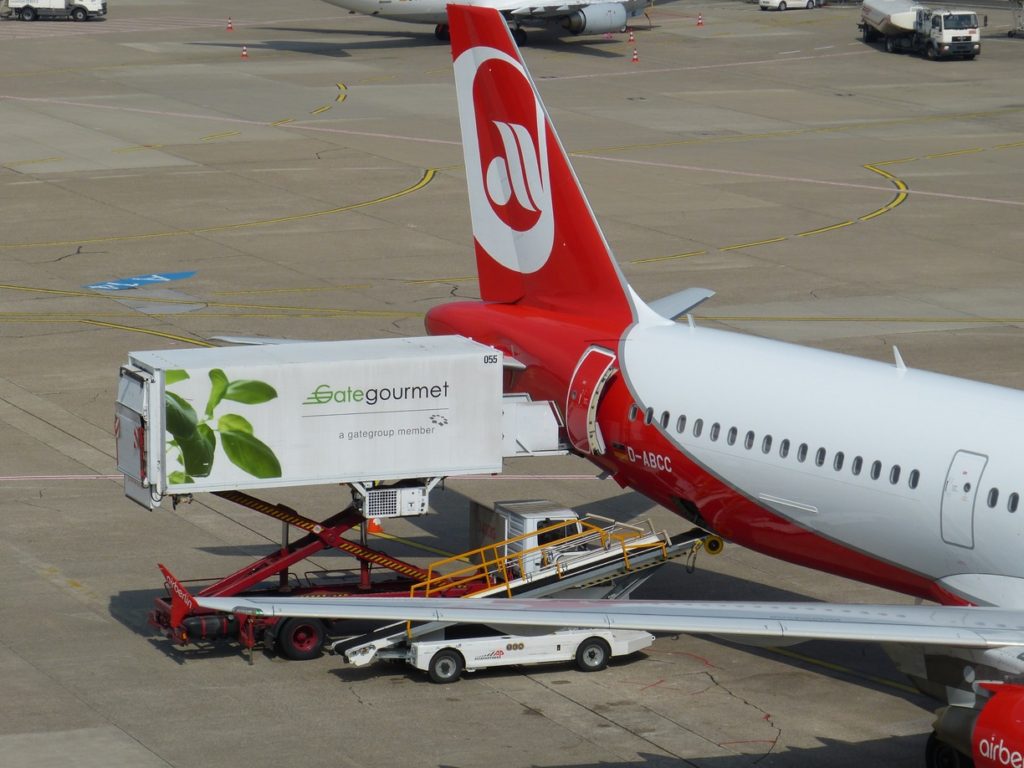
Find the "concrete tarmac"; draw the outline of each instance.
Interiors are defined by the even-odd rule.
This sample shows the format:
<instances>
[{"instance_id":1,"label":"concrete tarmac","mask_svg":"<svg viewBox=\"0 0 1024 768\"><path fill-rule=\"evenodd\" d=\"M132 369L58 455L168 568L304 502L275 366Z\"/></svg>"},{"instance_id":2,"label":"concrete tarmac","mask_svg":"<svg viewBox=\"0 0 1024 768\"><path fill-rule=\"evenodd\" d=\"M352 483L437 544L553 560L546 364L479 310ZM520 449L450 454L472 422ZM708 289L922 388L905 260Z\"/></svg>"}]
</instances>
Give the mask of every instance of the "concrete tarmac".
<instances>
[{"instance_id":1,"label":"concrete tarmac","mask_svg":"<svg viewBox=\"0 0 1024 768\"><path fill-rule=\"evenodd\" d=\"M403 667L348 668L335 656L298 664L259 654L249 666L236 647L178 651L146 626L146 611L162 590L159 561L187 580L224 576L270 550L280 535L279 523L213 498L148 513L124 498L116 475L111 424L118 367L132 350L185 347L224 334L326 339L420 335L426 308L476 291L450 56L431 29L349 14L314 0L112 1L107 21L0 22L0 426L0 681L0 761L5 766L668 766L913 766L920 765L933 704L910 690L878 648L818 643L782 651L749 649L704 638L661 637L648 652L589 676L562 665L488 671L442 687ZM1024 202L1024 41L1006 38L1010 12L993 7L978 60L938 62L888 53L858 41L856 5L766 14L750 3L685 1L656 6L636 33L637 64L624 35L565 38L534 32L525 56L623 270L640 294L651 299L693 285L716 290L695 321L889 361L895 343L909 365L1016 387L1024 385L1024 269L1020 225ZM674 534L685 522L596 476L589 464L569 457L512 461L500 478L452 481L432 499L437 515L387 523L388 547L420 564L465 547L467 501L544 497L623 520L651 519ZM721 556L665 565L638 594L642 597L904 601L908 598L794 567L730 545ZM347 502L338 489L313 488L267 494L319 520ZM295 572L354 565L329 552ZM158 283L130 279L155 274L178 276Z\"/></svg>"}]
</instances>

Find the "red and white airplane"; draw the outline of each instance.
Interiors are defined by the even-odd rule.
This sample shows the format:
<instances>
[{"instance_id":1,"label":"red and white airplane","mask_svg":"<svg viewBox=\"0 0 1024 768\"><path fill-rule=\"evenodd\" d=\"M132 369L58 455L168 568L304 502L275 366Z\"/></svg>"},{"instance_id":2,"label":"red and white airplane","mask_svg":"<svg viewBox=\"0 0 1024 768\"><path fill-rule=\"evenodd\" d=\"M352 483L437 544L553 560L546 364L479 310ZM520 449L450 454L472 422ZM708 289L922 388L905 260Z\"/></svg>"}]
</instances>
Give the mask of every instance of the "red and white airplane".
<instances>
[{"instance_id":1,"label":"red and white airplane","mask_svg":"<svg viewBox=\"0 0 1024 768\"><path fill-rule=\"evenodd\" d=\"M493 9L449 6L451 39L482 301L451 303L432 308L425 321L431 334L460 334L500 349L508 357L507 390L563 404L567 435L575 449L618 480L697 524L752 549L810 567L906 593L941 605L887 606L628 601L198 598L205 608L276 615L459 621L505 625L600 626L752 637L779 643L811 638L882 642L921 689L943 700L927 749L928 766L1024 766L1024 477L1023 472L1024 392L908 369L897 354L890 365L675 321L712 293L696 288L648 304L635 294L619 271L503 18Z\"/></svg>"}]
</instances>

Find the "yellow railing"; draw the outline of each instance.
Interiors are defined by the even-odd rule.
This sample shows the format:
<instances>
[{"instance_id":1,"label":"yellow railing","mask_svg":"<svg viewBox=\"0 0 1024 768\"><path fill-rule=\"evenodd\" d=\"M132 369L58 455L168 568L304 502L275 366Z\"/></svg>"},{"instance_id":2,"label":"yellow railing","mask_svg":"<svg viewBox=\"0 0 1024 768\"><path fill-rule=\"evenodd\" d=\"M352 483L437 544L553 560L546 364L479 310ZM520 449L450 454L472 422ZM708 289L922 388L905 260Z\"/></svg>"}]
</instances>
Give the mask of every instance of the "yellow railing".
<instances>
[{"instance_id":1,"label":"yellow railing","mask_svg":"<svg viewBox=\"0 0 1024 768\"><path fill-rule=\"evenodd\" d=\"M539 553L541 568L555 565L555 572L560 580L565 574L563 567L569 563L548 559L585 544L594 546L588 548L609 550L614 546L621 548L627 570L631 569L630 553L657 548L661 550L663 558L667 558L667 544L660 536L656 542L629 543L634 539L644 536L644 532L638 528L629 531L610 532L585 518L577 521L561 521L529 533L438 561L429 566L427 578L411 587L411 596L427 596L485 581L487 588L502 586L511 597L511 583L522 576L526 570L526 563L534 561ZM569 535L516 552L508 553L508 546L532 538L542 539L547 535L579 525L579 530ZM458 562L462 566L448 573L441 570ZM463 565L468 560L472 565Z\"/></svg>"}]
</instances>

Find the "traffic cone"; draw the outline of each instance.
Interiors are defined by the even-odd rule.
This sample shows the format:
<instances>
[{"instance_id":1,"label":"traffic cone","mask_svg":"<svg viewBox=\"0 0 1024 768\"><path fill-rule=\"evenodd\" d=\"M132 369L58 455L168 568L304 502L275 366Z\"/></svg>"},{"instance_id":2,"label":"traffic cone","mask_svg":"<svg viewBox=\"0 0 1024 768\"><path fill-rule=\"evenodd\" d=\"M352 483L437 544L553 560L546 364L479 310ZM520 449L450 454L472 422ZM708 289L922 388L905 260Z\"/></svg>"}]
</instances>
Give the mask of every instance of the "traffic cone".
<instances>
[{"instance_id":1,"label":"traffic cone","mask_svg":"<svg viewBox=\"0 0 1024 768\"><path fill-rule=\"evenodd\" d=\"M233 31L233 24L232 19L230 16L227 21L227 24L226 31L231 32Z\"/></svg>"},{"instance_id":2,"label":"traffic cone","mask_svg":"<svg viewBox=\"0 0 1024 768\"><path fill-rule=\"evenodd\" d=\"M630 43L634 43L635 41L635 36L634 32L632 28L629 28L629 33L628 42Z\"/></svg>"},{"instance_id":3,"label":"traffic cone","mask_svg":"<svg viewBox=\"0 0 1024 768\"><path fill-rule=\"evenodd\" d=\"M698 14L697 21L697 27L703 27L704 23L702 14Z\"/></svg>"},{"instance_id":4,"label":"traffic cone","mask_svg":"<svg viewBox=\"0 0 1024 768\"><path fill-rule=\"evenodd\" d=\"M248 56L247 47L243 45L241 53L241 59L246 60L248 59Z\"/></svg>"},{"instance_id":5,"label":"traffic cone","mask_svg":"<svg viewBox=\"0 0 1024 768\"><path fill-rule=\"evenodd\" d=\"M368 518L366 528L368 533L378 534L383 532L383 529L378 518Z\"/></svg>"},{"instance_id":6,"label":"traffic cone","mask_svg":"<svg viewBox=\"0 0 1024 768\"><path fill-rule=\"evenodd\" d=\"M632 57L632 63L639 63L639 58L638 51L635 47L633 50Z\"/></svg>"}]
</instances>

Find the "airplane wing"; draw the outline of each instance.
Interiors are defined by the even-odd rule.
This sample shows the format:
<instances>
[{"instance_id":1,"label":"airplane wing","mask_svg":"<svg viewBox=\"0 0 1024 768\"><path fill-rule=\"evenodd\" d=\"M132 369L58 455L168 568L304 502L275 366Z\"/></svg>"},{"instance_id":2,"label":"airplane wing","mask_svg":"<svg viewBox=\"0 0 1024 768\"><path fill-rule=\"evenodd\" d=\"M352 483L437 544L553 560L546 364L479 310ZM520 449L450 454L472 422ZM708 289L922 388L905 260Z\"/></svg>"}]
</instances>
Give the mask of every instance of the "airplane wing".
<instances>
[{"instance_id":1,"label":"airplane wing","mask_svg":"<svg viewBox=\"0 0 1024 768\"><path fill-rule=\"evenodd\" d=\"M205 608L238 614L314 617L328 619L408 620L517 626L587 627L757 638L781 643L814 639L906 643L969 648L1024 646L1024 610L918 605L876 605L813 603L757 603L685 601L519 599L389 598L294 598L196 597L196 601Z\"/></svg>"}]
</instances>

